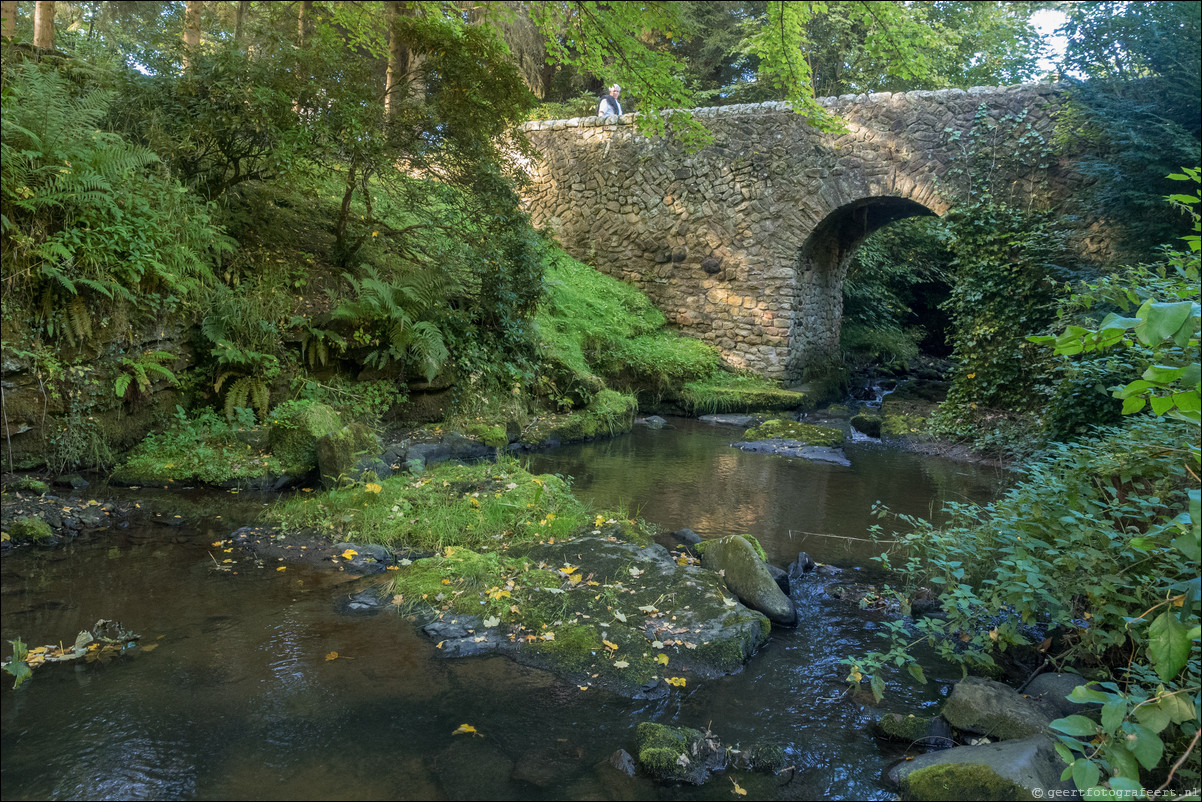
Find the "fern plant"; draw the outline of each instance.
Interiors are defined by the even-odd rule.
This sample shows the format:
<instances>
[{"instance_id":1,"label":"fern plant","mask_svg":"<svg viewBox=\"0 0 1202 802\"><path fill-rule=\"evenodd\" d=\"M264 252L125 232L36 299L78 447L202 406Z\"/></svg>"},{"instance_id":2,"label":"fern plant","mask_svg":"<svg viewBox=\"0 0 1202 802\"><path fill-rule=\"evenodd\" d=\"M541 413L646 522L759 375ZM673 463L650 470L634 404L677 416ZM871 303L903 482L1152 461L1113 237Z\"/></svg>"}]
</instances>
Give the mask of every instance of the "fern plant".
<instances>
[{"instance_id":1,"label":"fern plant","mask_svg":"<svg viewBox=\"0 0 1202 802\"><path fill-rule=\"evenodd\" d=\"M172 363L177 359L174 354L164 351L152 351L141 354L137 359L121 358L122 371L116 378L114 384L114 393L116 397L131 401L140 395L145 395L149 392L154 376L163 379L174 385L178 383L177 376L163 363Z\"/></svg>"},{"instance_id":2,"label":"fern plant","mask_svg":"<svg viewBox=\"0 0 1202 802\"><path fill-rule=\"evenodd\" d=\"M42 326L47 336L65 335L73 341L91 338L94 302L121 299L150 312L149 293L160 292L154 312L160 312L164 297L173 300L197 289L210 278L209 260L215 252L230 248L230 241L214 228L207 208L169 177L152 151L99 128L114 96L108 91L76 89L51 66L26 62L5 72L0 137L0 196L4 211L0 215L5 289L32 303L41 298Z\"/></svg>"},{"instance_id":3,"label":"fern plant","mask_svg":"<svg viewBox=\"0 0 1202 802\"><path fill-rule=\"evenodd\" d=\"M342 274L350 285L354 298L344 300L332 310L332 318L355 326L358 341L371 347L363 363L381 370L392 364L416 363L428 381L432 380L449 357L443 332L431 319L444 301L447 282L436 268L422 268L392 279L383 278L374 266L362 265L363 278L357 279L349 273Z\"/></svg>"}]
</instances>

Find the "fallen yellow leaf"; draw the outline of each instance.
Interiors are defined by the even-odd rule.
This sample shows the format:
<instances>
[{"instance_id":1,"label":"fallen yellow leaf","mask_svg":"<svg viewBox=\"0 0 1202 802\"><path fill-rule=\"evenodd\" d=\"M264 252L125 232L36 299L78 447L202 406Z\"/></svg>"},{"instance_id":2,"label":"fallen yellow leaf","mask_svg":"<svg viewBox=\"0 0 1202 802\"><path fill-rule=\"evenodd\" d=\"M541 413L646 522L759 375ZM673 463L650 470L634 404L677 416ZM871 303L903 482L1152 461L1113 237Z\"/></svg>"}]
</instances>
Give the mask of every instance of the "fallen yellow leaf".
<instances>
[{"instance_id":1,"label":"fallen yellow leaf","mask_svg":"<svg viewBox=\"0 0 1202 802\"><path fill-rule=\"evenodd\" d=\"M339 655L336 651L332 651L325 655L325 661L332 661L338 659Z\"/></svg>"},{"instance_id":2,"label":"fallen yellow leaf","mask_svg":"<svg viewBox=\"0 0 1202 802\"><path fill-rule=\"evenodd\" d=\"M657 664L665 666L669 663L669 658L667 654L662 653L656 656L655 661Z\"/></svg>"},{"instance_id":3,"label":"fallen yellow leaf","mask_svg":"<svg viewBox=\"0 0 1202 802\"><path fill-rule=\"evenodd\" d=\"M619 646L615 643L608 640L603 639L603 643L609 650L614 651L618 650Z\"/></svg>"},{"instance_id":4,"label":"fallen yellow leaf","mask_svg":"<svg viewBox=\"0 0 1202 802\"><path fill-rule=\"evenodd\" d=\"M454 735L467 734L476 735L474 736L482 737L475 727L469 724L463 723L452 733Z\"/></svg>"},{"instance_id":5,"label":"fallen yellow leaf","mask_svg":"<svg viewBox=\"0 0 1202 802\"><path fill-rule=\"evenodd\" d=\"M747 796L747 791L743 788L732 777L731 779L733 786L732 792L737 795L742 796Z\"/></svg>"},{"instance_id":6,"label":"fallen yellow leaf","mask_svg":"<svg viewBox=\"0 0 1202 802\"><path fill-rule=\"evenodd\" d=\"M349 561L354 559L354 557L360 553L353 549L348 548L340 555L342 558Z\"/></svg>"},{"instance_id":7,"label":"fallen yellow leaf","mask_svg":"<svg viewBox=\"0 0 1202 802\"><path fill-rule=\"evenodd\" d=\"M277 572L281 572L286 570L286 566L280 566L276 568Z\"/></svg>"}]
</instances>

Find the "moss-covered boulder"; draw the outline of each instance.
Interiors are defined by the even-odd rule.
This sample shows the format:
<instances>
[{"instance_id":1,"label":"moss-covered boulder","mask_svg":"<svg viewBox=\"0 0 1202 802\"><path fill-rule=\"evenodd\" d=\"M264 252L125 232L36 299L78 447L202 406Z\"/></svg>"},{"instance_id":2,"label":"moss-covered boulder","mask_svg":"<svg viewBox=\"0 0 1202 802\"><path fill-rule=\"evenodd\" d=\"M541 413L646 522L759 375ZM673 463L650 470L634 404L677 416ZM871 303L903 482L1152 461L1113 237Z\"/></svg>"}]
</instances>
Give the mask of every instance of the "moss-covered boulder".
<instances>
[{"instance_id":1,"label":"moss-covered boulder","mask_svg":"<svg viewBox=\"0 0 1202 802\"><path fill-rule=\"evenodd\" d=\"M293 475L302 475L312 472L317 466L317 441L322 437L339 431L343 424L337 411L327 405L301 401L282 403L271 412L269 430L269 441L272 454L281 462L286 473Z\"/></svg>"},{"instance_id":2,"label":"moss-covered boulder","mask_svg":"<svg viewBox=\"0 0 1202 802\"><path fill-rule=\"evenodd\" d=\"M845 441L842 431L833 428L801 423L789 420L774 419L748 430L743 437L744 441L791 440L803 445L833 447L841 447Z\"/></svg>"},{"instance_id":3,"label":"moss-covered boulder","mask_svg":"<svg viewBox=\"0 0 1202 802\"><path fill-rule=\"evenodd\" d=\"M912 745L947 747L953 744L951 728L942 718L898 713L885 713L873 724L873 731L878 737L903 742Z\"/></svg>"},{"instance_id":4,"label":"moss-covered boulder","mask_svg":"<svg viewBox=\"0 0 1202 802\"><path fill-rule=\"evenodd\" d=\"M14 490L28 492L37 495L44 495L50 492L50 486L44 481L28 477L24 477L12 483L9 487Z\"/></svg>"},{"instance_id":5,"label":"moss-covered boulder","mask_svg":"<svg viewBox=\"0 0 1202 802\"><path fill-rule=\"evenodd\" d=\"M969 676L955 685L942 710L943 719L957 729L987 736L995 740L1011 740L1046 733L1051 719L1035 702L1000 682Z\"/></svg>"},{"instance_id":6,"label":"moss-covered boulder","mask_svg":"<svg viewBox=\"0 0 1202 802\"><path fill-rule=\"evenodd\" d=\"M870 414L861 412L850 419L850 424L853 429L869 437L879 439L881 435L882 425L882 420L881 416L874 414Z\"/></svg>"},{"instance_id":7,"label":"moss-covered boulder","mask_svg":"<svg viewBox=\"0 0 1202 802\"><path fill-rule=\"evenodd\" d=\"M712 772L723 767L725 760L724 751L715 739L693 728L668 726L652 722L642 722L636 730L638 760L644 771L660 781L682 782L698 785L703 784Z\"/></svg>"},{"instance_id":8,"label":"moss-covered boulder","mask_svg":"<svg viewBox=\"0 0 1202 802\"><path fill-rule=\"evenodd\" d=\"M50 543L54 538L54 533L48 523L37 517L27 517L16 520L5 529L14 543L30 542L37 543Z\"/></svg>"},{"instance_id":9,"label":"moss-covered boulder","mask_svg":"<svg viewBox=\"0 0 1202 802\"><path fill-rule=\"evenodd\" d=\"M674 398L688 414L699 415L719 413L752 412L766 410L813 409L815 405L813 399L805 393L781 389L768 380L757 376L717 373L710 378L686 383Z\"/></svg>"},{"instance_id":10,"label":"moss-covered boulder","mask_svg":"<svg viewBox=\"0 0 1202 802\"><path fill-rule=\"evenodd\" d=\"M382 471L387 475L388 466L380 461L381 445L375 434L366 426L360 423L353 423L334 432L322 435L316 440L316 463L324 486L328 488L336 487L342 479L358 479L365 470L374 470L379 476Z\"/></svg>"},{"instance_id":11,"label":"moss-covered boulder","mask_svg":"<svg viewBox=\"0 0 1202 802\"><path fill-rule=\"evenodd\" d=\"M1072 783L1060 780L1064 765L1055 752L1052 741L1044 736L1034 736L1024 739L980 746L966 746L925 754L898 764L889 771L888 778L899 784L902 800L956 801L965 800L1027 800L1052 797L1052 791L1067 798L1073 793Z\"/></svg>"},{"instance_id":12,"label":"moss-covered boulder","mask_svg":"<svg viewBox=\"0 0 1202 802\"><path fill-rule=\"evenodd\" d=\"M797 620L796 611L790 598L782 591L754 546L742 536L730 536L705 543L702 555L702 566L722 575L727 586L745 605L764 614L774 623L786 626L794 626Z\"/></svg>"}]
</instances>

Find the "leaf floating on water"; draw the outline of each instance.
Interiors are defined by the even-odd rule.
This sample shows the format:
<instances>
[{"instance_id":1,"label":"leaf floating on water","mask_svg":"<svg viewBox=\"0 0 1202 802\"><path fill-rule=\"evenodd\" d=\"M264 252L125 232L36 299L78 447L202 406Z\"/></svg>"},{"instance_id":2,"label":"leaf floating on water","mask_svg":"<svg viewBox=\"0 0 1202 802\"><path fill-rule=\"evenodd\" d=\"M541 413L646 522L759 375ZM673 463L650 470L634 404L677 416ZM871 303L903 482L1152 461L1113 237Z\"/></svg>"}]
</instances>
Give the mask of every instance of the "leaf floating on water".
<instances>
[{"instance_id":1,"label":"leaf floating on water","mask_svg":"<svg viewBox=\"0 0 1202 802\"><path fill-rule=\"evenodd\" d=\"M331 651L325 655L325 661L331 661L335 660L339 658L339 654L335 651Z\"/></svg>"},{"instance_id":2,"label":"leaf floating on water","mask_svg":"<svg viewBox=\"0 0 1202 802\"><path fill-rule=\"evenodd\" d=\"M286 566L280 566L276 568L276 572L281 572L286 571Z\"/></svg>"},{"instance_id":3,"label":"leaf floating on water","mask_svg":"<svg viewBox=\"0 0 1202 802\"><path fill-rule=\"evenodd\" d=\"M741 796L747 796L747 791L743 788L731 777L731 781L733 785L732 793Z\"/></svg>"},{"instance_id":4,"label":"leaf floating on water","mask_svg":"<svg viewBox=\"0 0 1202 802\"><path fill-rule=\"evenodd\" d=\"M466 723L460 725L457 729L453 731L452 735L470 734L479 737L483 737L474 726Z\"/></svg>"},{"instance_id":5,"label":"leaf floating on water","mask_svg":"<svg viewBox=\"0 0 1202 802\"><path fill-rule=\"evenodd\" d=\"M140 647L140 652L148 652L152 651L158 647L159 643L151 643Z\"/></svg>"}]
</instances>

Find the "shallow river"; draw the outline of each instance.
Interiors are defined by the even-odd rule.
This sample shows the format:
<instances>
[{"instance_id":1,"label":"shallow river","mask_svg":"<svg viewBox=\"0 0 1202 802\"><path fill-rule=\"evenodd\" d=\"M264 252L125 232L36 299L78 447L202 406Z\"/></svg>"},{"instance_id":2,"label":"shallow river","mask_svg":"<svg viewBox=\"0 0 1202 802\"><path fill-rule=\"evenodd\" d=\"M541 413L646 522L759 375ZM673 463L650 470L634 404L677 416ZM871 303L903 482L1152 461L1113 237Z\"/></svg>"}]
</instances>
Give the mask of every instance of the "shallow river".
<instances>
[{"instance_id":1,"label":"shallow river","mask_svg":"<svg viewBox=\"0 0 1202 802\"><path fill-rule=\"evenodd\" d=\"M2 559L2 638L37 645L69 640L100 618L118 619L156 648L103 665L42 667L20 691L2 688L2 798L451 799L734 799L732 778L754 799L885 798L891 794L881 772L904 753L874 740L865 727L880 712L934 706L955 671L931 664L926 687L898 679L879 709L846 697L840 658L877 647L884 618L805 586L795 593L802 624L795 630L779 630L740 674L686 688L659 702L637 702L568 684L500 657L447 660L406 621L391 613L352 618L339 612L338 600L355 586L341 577L295 565L280 573L212 545L255 514L267 497L194 492L163 498L141 490L138 496L168 513L124 528L83 537L61 549L12 553ZM669 428L543 452L531 457L531 470L574 476L574 492L599 508L625 507L667 530L689 526L704 537L754 533L774 561L784 566L800 550L841 567L853 582L875 578L868 558L880 550L862 541L876 499L898 512L928 515L945 500L988 500L1007 478L993 470L898 452L867 443L848 445L849 468L731 450L735 429L676 419ZM643 777L628 779L605 762L617 748L634 752L633 727L644 720L706 728L729 744L771 741L783 746L794 769L777 776L731 772L699 788L658 786ZM451 734L464 722L476 727L481 736ZM214 569L224 559L236 559L227 572Z\"/></svg>"}]
</instances>

